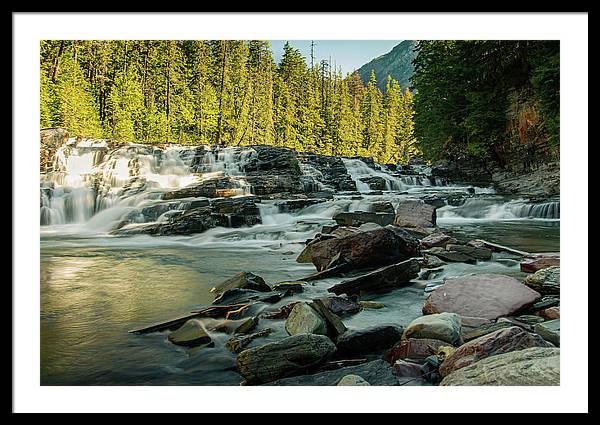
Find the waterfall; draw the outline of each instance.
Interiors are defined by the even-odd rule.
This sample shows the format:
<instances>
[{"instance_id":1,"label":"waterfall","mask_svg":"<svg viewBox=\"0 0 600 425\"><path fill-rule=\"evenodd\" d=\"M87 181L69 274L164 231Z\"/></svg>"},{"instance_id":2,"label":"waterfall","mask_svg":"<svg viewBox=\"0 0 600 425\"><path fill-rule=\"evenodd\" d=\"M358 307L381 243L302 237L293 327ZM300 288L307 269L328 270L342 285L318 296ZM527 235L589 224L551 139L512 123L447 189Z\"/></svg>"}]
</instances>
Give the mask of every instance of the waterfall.
<instances>
[{"instance_id":1,"label":"waterfall","mask_svg":"<svg viewBox=\"0 0 600 425\"><path fill-rule=\"evenodd\" d=\"M556 220L560 219L560 201L551 201L540 203L531 202L524 199L519 199L508 201L504 201L493 198L474 198L467 199L463 205L457 207L451 206L445 206L437 210L438 218L442 220L447 219L474 219L497 220L536 219Z\"/></svg>"}]
</instances>

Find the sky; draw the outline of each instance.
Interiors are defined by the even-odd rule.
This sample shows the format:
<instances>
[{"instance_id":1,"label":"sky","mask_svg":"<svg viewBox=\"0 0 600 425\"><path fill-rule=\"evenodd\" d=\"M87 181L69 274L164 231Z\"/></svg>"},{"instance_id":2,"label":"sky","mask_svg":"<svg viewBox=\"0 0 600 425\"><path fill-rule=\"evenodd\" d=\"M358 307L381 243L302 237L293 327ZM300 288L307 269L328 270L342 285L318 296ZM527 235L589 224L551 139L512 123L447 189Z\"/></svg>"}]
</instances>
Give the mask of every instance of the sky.
<instances>
[{"instance_id":1,"label":"sky","mask_svg":"<svg viewBox=\"0 0 600 425\"><path fill-rule=\"evenodd\" d=\"M403 40L314 40L315 60L315 64L324 59L329 60L330 56L333 65L335 63L337 69L341 67L343 75L359 68L373 59L388 52ZM310 52L311 40L289 40L290 44L299 50L306 60L307 64L310 64ZM287 40L270 40L271 48L274 60L279 63L283 54L283 46Z\"/></svg>"}]
</instances>

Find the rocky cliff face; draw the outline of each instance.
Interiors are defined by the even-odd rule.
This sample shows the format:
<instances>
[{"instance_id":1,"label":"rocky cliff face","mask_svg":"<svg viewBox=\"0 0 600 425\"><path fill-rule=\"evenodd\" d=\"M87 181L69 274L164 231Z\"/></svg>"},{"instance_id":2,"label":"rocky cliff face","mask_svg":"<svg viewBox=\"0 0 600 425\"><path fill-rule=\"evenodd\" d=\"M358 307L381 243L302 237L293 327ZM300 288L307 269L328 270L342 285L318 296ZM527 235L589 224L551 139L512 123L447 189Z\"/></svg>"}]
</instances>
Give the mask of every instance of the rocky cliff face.
<instances>
[{"instance_id":1,"label":"rocky cliff face","mask_svg":"<svg viewBox=\"0 0 600 425\"><path fill-rule=\"evenodd\" d=\"M504 142L496 146L494 151L485 157L476 157L459 150L448 152L446 158L435 163L432 169L432 175L472 184L493 184L499 192L537 196L552 196L560 193L560 167L559 149L550 145L544 132L544 123L531 93L523 91L513 93L510 97L510 101L506 116L506 130Z\"/></svg>"}]
</instances>

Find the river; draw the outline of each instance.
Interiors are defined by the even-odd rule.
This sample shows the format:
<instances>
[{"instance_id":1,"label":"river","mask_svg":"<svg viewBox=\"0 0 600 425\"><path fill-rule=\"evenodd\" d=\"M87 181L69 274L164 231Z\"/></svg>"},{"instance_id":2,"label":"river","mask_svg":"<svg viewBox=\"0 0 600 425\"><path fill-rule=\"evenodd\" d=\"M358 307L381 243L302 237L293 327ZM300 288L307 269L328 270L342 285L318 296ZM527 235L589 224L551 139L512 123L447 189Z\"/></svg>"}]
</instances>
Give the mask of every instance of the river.
<instances>
[{"instance_id":1,"label":"river","mask_svg":"<svg viewBox=\"0 0 600 425\"><path fill-rule=\"evenodd\" d=\"M168 343L165 331L141 335L127 332L132 329L175 317L211 303L213 296L209 291L217 283L241 271L251 271L270 283L298 279L315 271L312 265L295 262L306 240L318 233L323 225L336 223L330 219L336 212L366 210L375 202L390 201L394 206L402 199L465 191L466 187L408 176L400 177L383 169L373 170L357 159L345 160L348 173L357 183L358 193L335 193L333 199L289 213L281 212L274 201L264 200L259 205L262 224L237 228L217 227L195 235L165 236L117 236L110 233L118 219L139 207L156 201L153 193L186 186L198 178L199 172L191 173L187 149L166 149L159 168L148 156L138 155L142 160L141 175L158 183L130 198L119 198L119 192L130 178L126 171L132 162L121 162L117 155L100 158L94 149L84 149L103 142L92 142L57 153L57 161L63 161L62 173L43 177L42 187L52 187L52 196L42 189L41 212L41 385L238 385L242 379L235 369L235 356L223 347L229 335L212 333L215 348L187 349ZM501 196L489 188L475 188L475 195L458 206L446 205L438 209L438 226L444 231L463 240L479 238L531 252L559 251L560 234L559 203L556 199L537 205L521 198ZM348 328L359 328L384 322L404 325L419 316L427 291L446 277L472 273L502 273L524 278L515 256L495 253L491 261L475 264L451 263L431 279L372 298L386 305L383 310L364 310L343 320ZM225 155L223 150L203 163L205 173L219 172L239 177L239 197L248 194L239 157ZM294 298L311 298L326 294L326 289L342 278L332 278L315 282ZM281 338L285 333L283 320L262 319L258 328L271 327L275 332L255 342L260 344ZM109 190L91 192L87 176L93 167L102 171ZM385 179L385 190L375 193L359 179L367 174ZM288 304L292 299L285 298L272 307ZM91 193L104 193L101 199L92 197ZM302 167L305 174L315 174L307 167Z\"/></svg>"}]
</instances>

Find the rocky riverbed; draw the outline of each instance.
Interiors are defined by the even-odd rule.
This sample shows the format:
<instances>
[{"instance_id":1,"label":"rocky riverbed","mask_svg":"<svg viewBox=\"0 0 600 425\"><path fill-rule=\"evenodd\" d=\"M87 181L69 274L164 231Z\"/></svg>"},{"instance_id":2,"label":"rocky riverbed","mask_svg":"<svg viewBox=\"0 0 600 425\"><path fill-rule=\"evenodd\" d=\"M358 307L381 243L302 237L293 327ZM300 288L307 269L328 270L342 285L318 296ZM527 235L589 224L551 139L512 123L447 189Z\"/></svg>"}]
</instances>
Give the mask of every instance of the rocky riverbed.
<instances>
[{"instance_id":1,"label":"rocky riverbed","mask_svg":"<svg viewBox=\"0 0 600 425\"><path fill-rule=\"evenodd\" d=\"M403 166L378 165L367 158L326 157L269 146L236 147L112 144L103 140L69 139L55 151L42 175L40 193L42 259L42 384L63 384L360 385L559 385L560 297L558 239L560 204L557 197L528 198L500 193L491 188L460 185L432 174L428 166L419 162Z\"/></svg>"}]
</instances>

